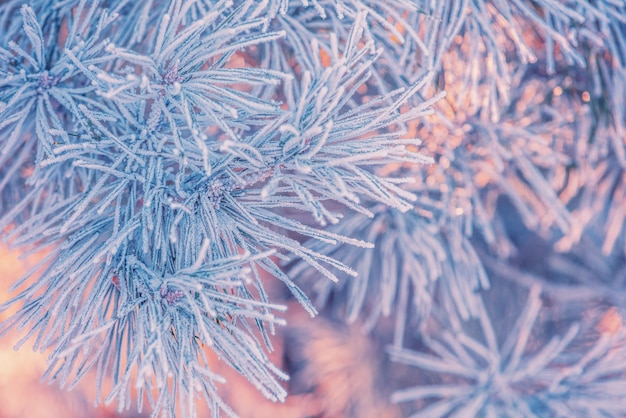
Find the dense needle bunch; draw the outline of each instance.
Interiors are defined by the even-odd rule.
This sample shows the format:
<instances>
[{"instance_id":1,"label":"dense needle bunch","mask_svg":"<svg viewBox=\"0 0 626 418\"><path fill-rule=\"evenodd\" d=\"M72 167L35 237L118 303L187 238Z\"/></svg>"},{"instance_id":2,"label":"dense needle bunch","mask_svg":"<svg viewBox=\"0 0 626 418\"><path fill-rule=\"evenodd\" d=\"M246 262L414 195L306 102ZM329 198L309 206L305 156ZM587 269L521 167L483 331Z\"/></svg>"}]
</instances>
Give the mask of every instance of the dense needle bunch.
<instances>
[{"instance_id":1,"label":"dense needle bunch","mask_svg":"<svg viewBox=\"0 0 626 418\"><path fill-rule=\"evenodd\" d=\"M426 28L429 18L440 17L436 42L430 42L436 61L415 51L404 58L412 71L405 70L407 79L425 66L436 69L434 82L423 91L445 90L446 97L435 104L435 113L409 125L409 131L427 139L426 145L438 163L424 168L407 165L387 166L388 172L416 175L418 182L407 187L418 195L414 211L395 213L382 208L364 230L365 218L332 226L335 232L348 235L359 234L376 244L373 250L356 251L350 247L325 247L319 242L310 245L351 265L361 274L338 287L315 281L311 270L305 276L318 305L350 322L361 320L368 331L388 315L394 319L393 345L415 347L414 338L436 338L442 328L425 326L430 311L459 318L459 329L472 328L469 321L481 319L479 291L488 289L494 280L510 280L525 287L540 286L567 310L602 304L622 304L625 238L622 158L626 142L623 133L623 54L625 5L620 2L507 2L449 1L408 16L398 27ZM470 397L437 404L444 409L424 409L423 399L435 396L429 388L415 387L416 396L395 396L394 401L416 401L406 408L420 416L448 416L458 405L470 403ZM486 389L480 385L476 391L476 409L458 409L459 416L500 416L520 409L507 401L496 410L482 407ZM541 416L549 410L566 415L555 397L547 397L542 407L533 400L523 416ZM567 385L558 388L573 400L586 384L592 392L594 383L583 379L568 392ZM621 414L625 406L617 401L613 410L586 408L593 413ZM607 375L623 376L620 362L608 367ZM464 382L466 374L441 379L448 383ZM307 267L298 262L292 271L298 274ZM441 394L457 392L441 383ZM425 30L421 35L426 41L433 33ZM523 381L519 386L526 390L533 385ZM377 334L389 335L380 324ZM581 396L579 406L587 401Z\"/></svg>"},{"instance_id":2,"label":"dense needle bunch","mask_svg":"<svg viewBox=\"0 0 626 418\"><path fill-rule=\"evenodd\" d=\"M271 349L270 335L284 308L268 301L261 277L271 275L283 281L307 310L315 313L307 298L275 262L290 253L308 263L333 280L329 266L354 274L347 266L299 244L301 236L365 247L370 243L340 236L314 226L339 222L343 205L368 214L360 199L364 197L406 211L415 197L398 186L407 179L378 176L372 167L397 162L430 162L414 150L419 141L405 135L406 122L428 113L429 102L407 108L403 107L428 80L424 78L410 87L386 91L366 102L357 91L367 82L381 53L373 39L364 36L368 11L350 7L352 19L345 24L346 39L335 38L323 64L319 53L307 57L301 48L317 47L314 39L300 38L279 27L289 18L285 7L261 6L252 1L230 2L173 1L166 4L84 1L2 5L1 117L3 218L2 227L11 243L48 251L33 282L31 273L13 287L20 292L2 306L22 306L2 327L27 327L37 349L51 349L49 377L74 385L92 366L98 370L99 393L111 379L105 403L117 398L120 410L131 407L130 387L137 388L140 401L146 396L154 412L195 416L195 396L203 395L215 414L232 411L219 398L207 348L253 383L269 399L282 400L287 395L277 381L288 377L268 361L263 345ZM263 48L282 50L281 55L259 54Z\"/></svg>"},{"instance_id":3,"label":"dense needle bunch","mask_svg":"<svg viewBox=\"0 0 626 418\"><path fill-rule=\"evenodd\" d=\"M177 0L161 1L11 0L0 3L0 226L4 239L28 252L41 251L46 257L11 288L16 294L0 306L17 312L0 325L0 335L16 328L27 331L18 346L33 338L35 348L51 353L47 377L72 387L90 370L96 369L97 401L117 402L120 411L147 400L153 416L196 416L196 398L203 397L214 415L236 415L219 395L217 361L229 365L272 401L284 401L287 375L268 359L276 324L283 326L286 307L269 300L268 283L278 280L311 316L323 309L389 338L391 358L428 371L419 386L398 390L392 398L417 414L503 416L510 412L567 414L580 407L592 414L620 414L626 407L608 392L606 403L590 404L585 391L608 390L606 381L623 384L623 362L602 362L623 355L623 336L615 332L591 344L578 324L540 348L529 346L529 336L544 311L539 294L559 304L555 316L571 311L574 303L619 305L626 254L626 152L624 100L626 93L626 5L620 0L299 0ZM502 288L493 283L508 279L530 290L528 307L503 344L482 296ZM387 316L393 317L392 332L384 331ZM433 386L429 378L448 383Z\"/></svg>"},{"instance_id":4,"label":"dense needle bunch","mask_svg":"<svg viewBox=\"0 0 626 418\"><path fill-rule=\"evenodd\" d=\"M476 326L463 325L459 318L441 316L441 312L435 314L437 331L434 337L424 339L422 352L403 349L391 349L391 356L402 363L422 369L422 384L395 392L392 397L395 402L420 401L422 408L410 417L450 416L455 417L480 416L492 417L533 416L619 416L626 406L619 389L626 383L623 360L625 345L623 331L616 335L606 331L600 335L588 324L573 323L562 335L536 337L534 330L542 305L539 287L531 287L527 301L510 333L504 336L497 335L485 306L481 301ZM584 343L585 333L594 334L592 344ZM544 346L539 345L544 339L549 339ZM450 375L457 378L450 381Z\"/></svg>"}]
</instances>

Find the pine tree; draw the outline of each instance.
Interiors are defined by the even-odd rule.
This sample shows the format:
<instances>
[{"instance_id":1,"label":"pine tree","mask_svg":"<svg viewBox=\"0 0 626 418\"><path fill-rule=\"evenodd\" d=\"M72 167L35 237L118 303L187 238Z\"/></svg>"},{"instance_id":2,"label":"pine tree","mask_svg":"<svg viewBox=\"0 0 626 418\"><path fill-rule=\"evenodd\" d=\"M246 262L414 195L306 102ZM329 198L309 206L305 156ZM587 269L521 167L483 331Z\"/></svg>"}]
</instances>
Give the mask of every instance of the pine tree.
<instances>
[{"instance_id":1,"label":"pine tree","mask_svg":"<svg viewBox=\"0 0 626 418\"><path fill-rule=\"evenodd\" d=\"M626 384L624 330L606 325L607 312L621 305L626 267L626 147L624 102L626 71L626 4L615 0L445 0L308 0L32 1L0 3L0 228L6 241L26 252L44 252L46 257L11 288L15 295L0 308L18 310L0 326L0 335L15 329L26 330L17 347L27 342L50 355L46 378L72 388L92 369L97 374L97 402L117 402L120 412L147 402L153 416L196 417L196 402L202 398L214 415L236 416L219 392L224 380L212 367L214 356L247 379L268 399L284 402L286 373L268 359L276 327L288 324L285 306L270 299L267 288L277 280L306 311L360 324L372 337L385 339L391 360L416 367L414 382L395 378L392 399L413 416L620 416L626 413L618 388Z\"/></svg>"}]
</instances>

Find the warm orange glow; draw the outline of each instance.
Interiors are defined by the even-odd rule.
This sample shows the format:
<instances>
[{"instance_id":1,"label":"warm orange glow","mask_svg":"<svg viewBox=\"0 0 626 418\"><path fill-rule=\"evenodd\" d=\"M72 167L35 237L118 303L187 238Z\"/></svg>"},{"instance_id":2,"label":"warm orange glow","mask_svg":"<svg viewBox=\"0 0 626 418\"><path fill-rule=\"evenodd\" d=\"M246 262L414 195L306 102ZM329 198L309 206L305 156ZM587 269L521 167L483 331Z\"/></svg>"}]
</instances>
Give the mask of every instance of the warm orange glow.
<instances>
[{"instance_id":1,"label":"warm orange glow","mask_svg":"<svg viewBox=\"0 0 626 418\"><path fill-rule=\"evenodd\" d=\"M616 307L612 307L604 313L597 325L597 330L603 333L615 334L623 328L622 317Z\"/></svg>"},{"instance_id":2,"label":"warm orange glow","mask_svg":"<svg viewBox=\"0 0 626 418\"><path fill-rule=\"evenodd\" d=\"M29 348L33 341L27 341L19 351L15 351L13 347L23 333L12 332L0 339L0 417L6 418L42 417L49 418L81 418L88 417L99 418L116 417L115 406L94 408L92 399L94 398L94 376L88 374L78 386L70 392L62 389L57 384L49 385L41 383L40 379L47 367L47 353L34 352ZM42 258L43 254L35 254L25 259L20 259L20 252L0 246L0 264L3 274L0 290L0 298L4 301L10 298L7 290L11 283L18 279L37 263ZM12 310L1 313L0 320L4 319L11 314ZM136 418L147 416L136 414Z\"/></svg>"},{"instance_id":3,"label":"warm orange glow","mask_svg":"<svg viewBox=\"0 0 626 418\"><path fill-rule=\"evenodd\" d=\"M583 102L589 102L591 98L590 95L591 94L587 91L584 91L582 94L582 98Z\"/></svg>"},{"instance_id":4,"label":"warm orange glow","mask_svg":"<svg viewBox=\"0 0 626 418\"><path fill-rule=\"evenodd\" d=\"M405 31L405 29L402 24L398 23L395 26L396 30L401 34L404 35ZM399 38L394 34L391 35L391 39L394 43L398 44L402 44L402 40Z\"/></svg>"},{"instance_id":5,"label":"warm orange glow","mask_svg":"<svg viewBox=\"0 0 626 418\"><path fill-rule=\"evenodd\" d=\"M329 54L322 48L320 48L320 62L323 67L330 67L331 65L331 58Z\"/></svg>"}]
</instances>

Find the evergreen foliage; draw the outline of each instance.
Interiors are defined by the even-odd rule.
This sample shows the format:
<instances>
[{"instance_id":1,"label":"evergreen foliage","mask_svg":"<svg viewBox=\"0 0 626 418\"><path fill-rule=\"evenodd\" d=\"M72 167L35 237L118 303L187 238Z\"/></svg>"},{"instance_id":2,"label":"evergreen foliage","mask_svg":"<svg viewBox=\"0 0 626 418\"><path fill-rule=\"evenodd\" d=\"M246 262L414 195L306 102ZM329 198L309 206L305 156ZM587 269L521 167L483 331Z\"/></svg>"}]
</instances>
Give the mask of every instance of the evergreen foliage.
<instances>
[{"instance_id":1,"label":"evergreen foliage","mask_svg":"<svg viewBox=\"0 0 626 418\"><path fill-rule=\"evenodd\" d=\"M523 416L624 415L626 407L614 387L626 384L623 330L594 333L604 310L620 304L626 269L626 113L626 4L619 0L442 0L176 0L162 1L11 0L0 2L0 228L4 239L27 252L44 251L47 257L12 287L15 295L0 306L17 312L0 325L0 335L16 328L25 332L17 347L28 341L51 356L47 378L70 388L92 369L97 373L97 402L117 402L120 412L147 403L152 416L195 417L197 400L203 398L214 416L236 414L220 397L222 378L212 368L215 356L249 380L268 400L285 401L287 374L267 358L277 326L285 325L285 306L269 300L267 287L279 280L312 317L319 312L358 323L374 335L393 321L388 351L392 360L419 368L419 385L406 388L400 378L392 401L403 403L414 416ZM520 320L502 324L511 315L490 314L484 294L498 292L497 280L530 289ZM553 337L539 333L536 346L528 342L546 309L541 298L555 303L559 325L574 311L578 317ZM585 326L581 306L597 317Z\"/></svg>"}]
</instances>

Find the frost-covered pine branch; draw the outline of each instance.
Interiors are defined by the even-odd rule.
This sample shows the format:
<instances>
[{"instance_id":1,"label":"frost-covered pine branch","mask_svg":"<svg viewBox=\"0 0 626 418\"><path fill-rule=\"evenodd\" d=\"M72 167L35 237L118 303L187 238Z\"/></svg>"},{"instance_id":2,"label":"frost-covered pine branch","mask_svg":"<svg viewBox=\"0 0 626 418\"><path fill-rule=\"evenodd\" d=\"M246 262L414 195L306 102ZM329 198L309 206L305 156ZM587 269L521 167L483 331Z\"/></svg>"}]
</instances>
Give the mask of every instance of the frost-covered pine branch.
<instances>
[{"instance_id":1,"label":"frost-covered pine branch","mask_svg":"<svg viewBox=\"0 0 626 418\"><path fill-rule=\"evenodd\" d=\"M297 0L43 1L0 3L0 226L5 240L27 252L45 252L45 259L11 288L15 294L0 307L18 311L0 326L2 335L18 328L26 341L50 354L49 378L71 388L90 370L96 370L98 402L117 402L119 411L131 408L133 387L140 410L146 399L152 415L196 416L196 398L204 398L214 416L236 414L221 398L215 357L245 377L267 398L281 402L288 395L280 382L289 376L269 360L275 327L284 325L285 307L269 299L268 283L278 279L309 314L334 312L375 332L393 316L392 351L397 359L415 358L416 340L448 343L459 358L437 351L448 364L435 372L450 372L474 350L477 365L520 372L524 365L542 363L534 353L521 358L527 343L523 335L504 348L495 341L480 296L508 271L516 281L547 289L569 289L573 295L601 280L603 297L621 284L598 276L620 273L626 252L624 102L626 5L616 0L518 0L510 2L474 0ZM514 393L519 405L564 413L579 389L576 372L549 387L519 379L534 395ZM495 396L480 385L441 395L440 412L456 409L455 395L471 396L466 417L486 407L505 414L512 398ZM601 338L589 356L560 346L538 370L549 374L552 360L593 359L607 350ZM440 389L418 388L399 391L396 398L417 400ZM536 318L539 297L533 289L525 317L527 332ZM452 335L428 326L445 317L457 318ZM486 342L482 345L471 336L471 322L480 321ZM549 257L536 256L538 244L551 248ZM593 271L582 279L576 276L579 264ZM577 297L558 298L564 308ZM498 382L511 376L499 369Z\"/></svg>"},{"instance_id":2,"label":"frost-covered pine branch","mask_svg":"<svg viewBox=\"0 0 626 418\"><path fill-rule=\"evenodd\" d=\"M372 39L364 38L368 12L357 7L344 26L346 39L335 39L328 63L315 56L312 62L299 47L314 48L315 39L300 38L274 26L290 15L249 1L228 2L175 1L141 6L128 2L99 3L82 1L20 5L13 1L2 5L2 101L3 208L2 227L11 244L48 252L46 258L12 288L18 293L1 306L20 308L2 327L3 333L15 327L28 330L18 346L33 336L35 349L51 350L47 377L71 388L91 368L98 372L98 401L117 401L119 411L131 408L130 388L137 389L139 410L146 398L153 414L195 416L195 399L202 396L214 413L235 414L219 397L217 384L223 381L212 369L207 350L243 375L271 400L284 400L286 394L279 381L289 378L266 358L275 325L285 308L268 300L262 276L270 275L284 282L306 309L315 313L307 298L274 261L292 254L333 280L332 267L355 275L349 267L299 244L298 236L368 247L367 242L335 234L314 225L339 222L343 205L368 214L362 197L407 211L414 195L399 188L396 179L379 175L371 168L397 162L430 162L413 149L420 141L405 138L405 123L429 113L430 100L406 109L408 101L429 79L366 100L356 91L367 82L382 52ZM301 61L297 70L273 62L247 63L264 46L282 49L284 59Z\"/></svg>"},{"instance_id":3,"label":"frost-covered pine branch","mask_svg":"<svg viewBox=\"0 0 626 418\"><path fill-rule=\"evenodd\" d=\"M494 323L483 303L476 324L463 324L459 319L442 312L434 316L435 336L424 338L422 351L392 348L390 354L397 361L423 370L421 377L422 384L397 391L392 396L393 402L413 402L420 407L410 417L445 416L565 416L582 414L592 416L621 416L626 408L620 389L625 384L624 343L623 332L613 333L607 330L599 334L597 328L603 329L601 323L590 324L572 323L562 335L538 336L534 330L542 309L541 289L535 285L529 290L527 302L508 335L498 335L494 329ZM550 338L544 345L538 345L546 338Z\"/></svg>"},{"instance_id":4,"label":"frost-covered pine branch","mask_svg":"<svg viewBox=\"0 0 626 418\"><path fill-rule=\"evenodd\" d=\"M417 177L418 183L408 187L418 195L414 212L389 216L384 208L363 232L364 218L335 226L343 234L359 233L376 243L375 249L359 253L348 247L326 247L321 250L356 267L360 275L335 287L314 280L314 274L299 262L292 271L303 272L318 305L352 322L360 320L369 331L385 316L393 316L395 346L410 344L410 336L436 337L439 330L424 331L425 312L441 310L464 319L477 318L476 292L501 276L480 279L483 261L492 269L496 258L499 264L538 262L521 266L537 275L520 273L521 282L546 285L565 306L598 297L616 304L621 294L623 269L624 217L622 191L623 117L622 54L624 5L620 4L577 2L516 2L509 4L486 2L439 2L438 16L445 16L439 38L438 60L427 64L439 68L430 89L444 89L448 95L435 105L435 112L408 128L424 139L437 164L426 167L394 166L386 169ZM558 257L542 253L544 246L577 253ZM582 257L585 261L585 279L570 258ZM417 54L411 56L413 70L429 60ZM421 23L433 16L417 13L414 18ZM457 262L476 259L471 268ZM460 416L481 416L476 410ZM323 248L322 243L310 243L314 249ZM594 245L602 248L602 254L597 254Z\"/></svg>"}]
</instances>

